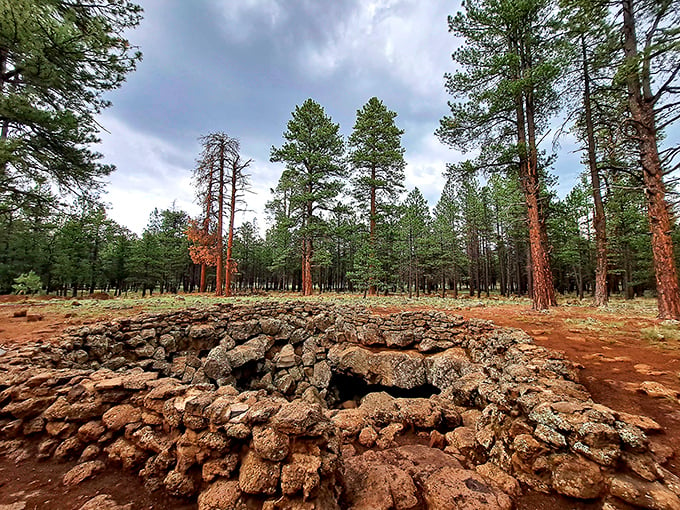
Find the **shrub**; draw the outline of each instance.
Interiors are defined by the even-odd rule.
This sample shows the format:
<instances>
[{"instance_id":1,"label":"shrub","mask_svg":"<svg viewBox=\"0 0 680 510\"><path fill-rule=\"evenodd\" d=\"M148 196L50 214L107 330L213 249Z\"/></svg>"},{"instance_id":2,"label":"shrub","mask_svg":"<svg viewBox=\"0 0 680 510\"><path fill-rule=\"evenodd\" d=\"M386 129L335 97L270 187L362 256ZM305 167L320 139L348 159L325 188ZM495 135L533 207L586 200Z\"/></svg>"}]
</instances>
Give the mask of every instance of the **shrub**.
<instances>
[{"instance_id":1,"label":"shrub","mask_svg":"<svg viewBox=\"0 0 680 510\"><path fill-rule=\"evenodd\" d=\"M31 270L28 274L24 273L14 279L14 283L12 286L16 294L31 294L38 293L42 287L42 283L40 277Z\"/></svg>"}]
</instances>

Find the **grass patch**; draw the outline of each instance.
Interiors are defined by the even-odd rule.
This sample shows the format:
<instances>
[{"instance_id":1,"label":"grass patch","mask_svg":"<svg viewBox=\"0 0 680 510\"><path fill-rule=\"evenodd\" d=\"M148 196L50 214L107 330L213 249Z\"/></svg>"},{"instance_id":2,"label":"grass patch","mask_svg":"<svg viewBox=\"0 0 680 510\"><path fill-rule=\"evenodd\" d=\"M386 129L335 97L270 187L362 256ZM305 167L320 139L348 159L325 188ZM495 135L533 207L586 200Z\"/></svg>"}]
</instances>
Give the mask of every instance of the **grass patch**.
<instances>
[{"instance_id":1,"label":"grass patch","mask_svg":"<svg viewBox=\"0 0 680 510\"><path fill-rule=\"evenodd\" d=\"M665 349L676 350L680 349L680 327L673 325L654 325L654 326L641 329L640 333L642 339L657 347Z\"/></svg>"},{"instance_id":2,"label":"grass patch","mask_svg":"<svg viewBox=\"0 0 680 510\"><path fill-rule=\"evenodd\" d=\"M625 327L625 322L621 321L604 321L591 317L586 318L568 318L564 319L564 324L589 331L595 331L615 329L619 329Z\"/></svg>"}]
</instances>

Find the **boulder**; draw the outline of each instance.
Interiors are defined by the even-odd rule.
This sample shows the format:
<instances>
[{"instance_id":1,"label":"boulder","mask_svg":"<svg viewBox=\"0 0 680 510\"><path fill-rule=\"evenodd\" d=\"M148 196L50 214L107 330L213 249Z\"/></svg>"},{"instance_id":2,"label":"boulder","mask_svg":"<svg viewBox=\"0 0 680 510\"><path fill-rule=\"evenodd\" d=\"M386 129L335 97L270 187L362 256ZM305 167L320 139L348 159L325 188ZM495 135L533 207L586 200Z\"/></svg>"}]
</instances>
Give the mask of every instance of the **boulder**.
<instances>
[{"instance_id":1,"label":"boulder","mask_svg":"<svg viewBox=\"0 0 680 510\"><path fill-rule=\"evenodd\" d=\"M553 488L559 493L571 497L581 499L592 499L601 495L604 490L604 479L598 465L585 459L576 456L558 455L551 459L553 463L552 482Z\"/></svg>"},{"instance_id":2,"label":"boulder","mask_svg":"<svg viewBox=\"0 0 680 510\"><path fill-rule=\"evenodd\" d=\"M330 348L328 355L328 359L334 370L358 376L370 384L375 384L410 389L426 384L427 378L424 355L416 352L382 351L374 352L354 344L338 344Z\"/></svg>"},{"instance_id":3,"label":"boulder","mask_svg":"<svg viewBox=\"0 0 680 510\"><path fill-rule=\"evenodd\" d=\"M140 422L142 413L141 409L132 406L128 404L123 404L111 408L103 414L102 420L105 426L110 430L117 431L132 423Z\"/></svg>"},{"instance_id":4,"label":"boulder","mask_svg":"<svg viewBox=\"0 0 680 510\"><path fill-rule=\"evenodd\" d=\"M231 374L232 367L229 361L229 357L228 353L230 349L227 345L221 344L209 351L204 364L203 369L207 376L215 380L227 377Z\"/></svg>"},{"instance_id":5,"label":"boulder","mask_svg":"<svg viewBox=\"0 0 680 510\"><path fill-rule=\"evenodd\" d=\"M425 479L423 483L423 496L429 510L449 510L454 508L458 510L476 510L482 508L486 510L509 510L513 507L510 498L502 492L494 488L478 474L472 471L448 467L444 467Z\"/></svg>"}]
</instances>

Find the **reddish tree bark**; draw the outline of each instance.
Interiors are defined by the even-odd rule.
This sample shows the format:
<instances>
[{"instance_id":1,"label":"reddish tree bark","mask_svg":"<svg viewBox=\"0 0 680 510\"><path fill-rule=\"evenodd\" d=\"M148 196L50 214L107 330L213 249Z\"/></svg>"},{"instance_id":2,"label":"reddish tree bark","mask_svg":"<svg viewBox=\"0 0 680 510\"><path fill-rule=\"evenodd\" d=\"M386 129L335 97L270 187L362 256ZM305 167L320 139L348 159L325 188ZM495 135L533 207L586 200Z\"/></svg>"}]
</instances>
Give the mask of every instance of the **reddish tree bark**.
<instances>
[{"instance_id":1,"label":"reddish tree bark","mask_svg":"<svg viewBox=\"0 0 680 510\"><path fill-rule=\"evenodd\" d=\"M238 158L232 162L231 183L230 217L227 243L225 285L225 296L231 296L231 285L232 275L234 268L232 257L233 240L236 205L238 166Z\"/></svg>"},{"instance_id":2,"label":"reddish tree bark","mask_svg":"<svg viewBox=\"0 0 680 510\"><path fill-rule=\"evenodd\" d=\"M252 160L248 160L242 163L238 150L238 144L230 148L230 154L229 159L231 166L231 184L230 207L230 214L228 236L226 257L225 296L231 296L231 289L232 275L236 273L237 265L232 257L235 219L237 208L237 204L239 197L239 192L248 185L247 175L243 174L243 170L251 164Z\"/></svg>"},{"instance_id":3,"label":"reddish tree bark","mask_svg":"<svg viewBox=\"0 0 680 510\"><path fill-rule=\"evenodd\" d=\"M313 213L313 203L309 200L306 205L305 230L303 237L302 260L302 272L301 276L302 282L302 296L312 295L313 291L312 269L313 247L313 243L309 226ZM311 196L313 191L312 181L310 176L310 181L307 186L309 195ZM307 171L311 173L311 169Z\"/></svg>"},{"instance_id":4,"label":"reddish tree bark","mask_svg":"<svg viewBox=\"0 0 680 510\"><path fill-rule=\"evenodd\" d=\"M533 97L529 90L524 101L521 93L517 95L515 101L517 120L517 127L520 167L520 179L527 209L527 215L529 235L529 249L530 271L529 278L533 309L542 310L556 305L555 293L547 246L547 237L544 217L540 201L540 179L538 169L538 155L536 145ZM516 50L521 56L520 49L517 45ZM525 53L522 59L529 59ZM529 61L524 64L529 65Z\"/></svg>"},{"instance_id":5,"label":"reddish tree bark","mask_svg":"<svg viewBox=\"0 0 680 510\"><path fill-rule=\"evenodd\" d=\"M209 236L212 201L213 174L214 170L214 166L212 160L209 163L210 168L208 178L208 184L205 202L205 218L203 224L203 232L206 237ZM202 261L201 268L199 290L201 293L206 291L207 264Z\"/></svg>"},{"instance_id":6,"label":"reddish tree bark","mask_svg":"<svg viewBox=\"0 0 680 510\"><path fill-rule=\"evenodd\" d=\"M632 124L636 131L643 177L646 195L657 290L657 300L659 317L665 319L680 319L680 289L674 255L674 249L671 236L672 222L668 204L665 198L666 190L663 178L663 171L658 151L656 125L654 108L659 96L651 93L649 54L644 57L641 71L638 62L637 39L635 25L635 14L633 0L622 0L624 49L628 72L626 79Z\"/></svg>"}]
</instances>

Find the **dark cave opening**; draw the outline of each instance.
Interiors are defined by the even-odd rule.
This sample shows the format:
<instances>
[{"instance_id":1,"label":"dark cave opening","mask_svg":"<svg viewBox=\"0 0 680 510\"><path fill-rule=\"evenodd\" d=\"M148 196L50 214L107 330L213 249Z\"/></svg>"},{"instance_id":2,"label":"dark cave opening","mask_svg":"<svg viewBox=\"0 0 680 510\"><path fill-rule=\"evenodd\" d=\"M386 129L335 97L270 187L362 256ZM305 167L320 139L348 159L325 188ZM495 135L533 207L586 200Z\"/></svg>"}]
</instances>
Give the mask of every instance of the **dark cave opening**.
<instances>
[{"instance_id":1,"label":"dark cave opening","mask_svg":"<svg viewBox=\"0 0 680 510\"><path fill-rule=\"evenodd\" d=\"M377 392L385 392L396 398L428 398L441 392L438 388L429 384L422 385L412 389L408 389L392 386L388 386L377 384L370 384L360 377L351 374L333 373L328 387L327 400L330 407L337 407L352 401L358 406L362 398L370 393Z\"/></svg>"}]
</instances>

